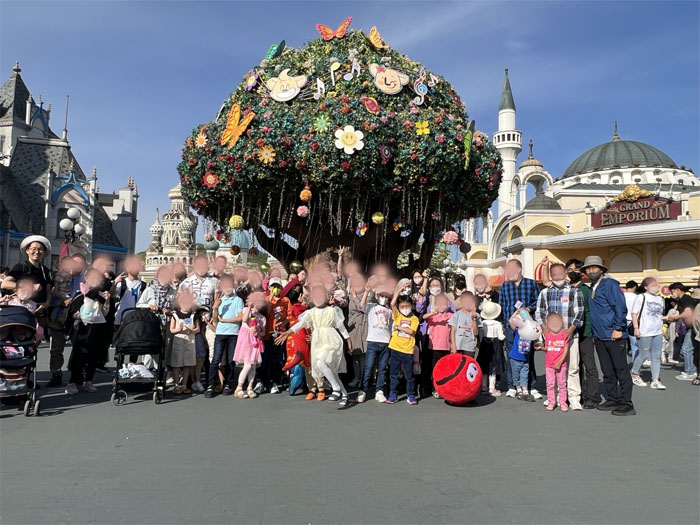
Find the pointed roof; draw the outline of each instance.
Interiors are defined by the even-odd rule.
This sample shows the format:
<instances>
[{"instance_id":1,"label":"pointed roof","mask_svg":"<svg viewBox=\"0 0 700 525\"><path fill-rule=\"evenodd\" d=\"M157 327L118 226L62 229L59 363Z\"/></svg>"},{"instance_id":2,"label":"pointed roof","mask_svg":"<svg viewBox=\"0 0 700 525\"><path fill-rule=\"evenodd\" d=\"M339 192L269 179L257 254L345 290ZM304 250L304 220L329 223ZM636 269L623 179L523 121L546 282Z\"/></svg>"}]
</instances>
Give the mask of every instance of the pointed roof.
<instances>
[{"instance_id":1,"label":"pointed roof","mask_svg":"<svg viewBox=\"0 0 700 525\"><path fill-rule=\"evenodd\" d=\"M515 105L512 93L508 75L508 70L506 67L505 72L505 76L504 85L500 100L499 107L499 111L509 109L516 110Z\"/></svg>"},{"instance_id":2,"label":"pointed roof","mask_svg":"<svg viewBox=\"0 0 700 525\"><path fill-rule=\"evenodd\" d=\"M17 62L13 68L13 73L5 83L0 88L0 119L6 119L10 120L14 118L24 121L26 112L26 103L31 95L20 74L21 70Z\"/></svg>"}]
</instances>

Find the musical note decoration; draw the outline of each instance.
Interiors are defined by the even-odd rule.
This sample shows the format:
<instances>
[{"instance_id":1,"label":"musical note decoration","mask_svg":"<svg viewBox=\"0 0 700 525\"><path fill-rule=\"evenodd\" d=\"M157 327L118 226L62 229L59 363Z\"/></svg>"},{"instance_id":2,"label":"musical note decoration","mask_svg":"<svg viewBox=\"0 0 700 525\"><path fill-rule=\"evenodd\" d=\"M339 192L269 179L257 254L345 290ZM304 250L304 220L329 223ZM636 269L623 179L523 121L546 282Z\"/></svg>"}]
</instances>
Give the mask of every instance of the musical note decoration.
<instances>
[{"instance_id":1,"label":"musical note decoration","mask_svg":"<svg viewBox=\"0 0 700 525\"><path fill-rule=\"evenodd\" d=\"M410 78L406 74L379 64L371 63L368 68L370 73L374 79L374 84L381 91L386 94L393 95L399 93L402 89L404 85L408 84Z\"/></svg>"},{"instance_id":2,"label":"musical note decoration","mask_svg":"<svg viewBox=\"0 0 700 525\"><path fill-rule=\"evenodd\" d=\"M431 80L428 83L428 87L432 88L436 86L439 82L439 77L438 77L432 73L430 75Z\"/></svg>"},{"instance_id":3,"label":"musical note decoration","mask_svg":"<svg viewBox=\"0 0 700 525\"><path fill-rule=\"evenodd\" d=\"M234 104L231 109L228 117L225 129L222 133L220 141L222 145L230 149L236 144L240 137L247 128L255 116L255 112L249 112L242 120L240 119L241 109L239 104Z\"/></svg>"},{"instance_id":4,"label":"musical note decoration","mask_svg":"<svg viewBox=\"0 0 700 525\"><path fill-rule=\"evenodd\" d=\"M329 41L335 38L340 39L344 37L351 22L352 17L347 17L340 25L337 30L334 31L329 27L323 24L317 24L316 27L321 36L324 41Z\"/></svg>"},{"instance_id":5,"label":"musical note decoration","mask_svg":"<svg viewBox=\"0 0 700 525\"><path fill-rule=\"evenodd\" d=\"M325 83L319 78L318 77L316 81L317 87L316 93L312 96L315 100L319 100L323 94L324 96L326 92Z\"/></svg>"},{"instance_id":6,"label":"musical note decoration","mask_svg":"<svg viewBox=\"0 0 700 525\"><path fill-rule=\"evenodd\" d=\"M331 60L330 69L331 79L333 87L336 85L335 72L340 69L341 65L339 61L337 59L333 58Z\"/></svg>"},{"instance_id":7,"label":"musical note decoration","mask_svg":"<svg viewBox=\"0 0 700 525\"><path fill-rule=\"evenodd\" d=\"M347 73L343 76L344 80L349 81L353 80L354 74L356 72L358 77L360 74L360 66L357 60L353 58L352 62L351 71Z\"/></svg>"},{"instance_id":8,"label":"musical note decoration","mask_svg":"<svg viewBox=\"0 0 700 525\"><path fill-rule=\"evenodd\" d=\"M417 96L413 99L414 105L422 105L426 96L428 92L428 88L424 83L426 72L425 68L421 68L419 74L418 78L414 81L413 85L413 89Z\"/></svg>"},{"instance_id":9,"label":"musical note decoration","mask_svg":"<svg viewBox=\"0 0 700 525\"><path fill-rule=\"evenodd\" d=\"M464 136L464 140L465 162L464 167L465 171L469 167L470 153L475 126L475 122L473 119L469 124L466 132Z\"/></svg>"}]
</instances>

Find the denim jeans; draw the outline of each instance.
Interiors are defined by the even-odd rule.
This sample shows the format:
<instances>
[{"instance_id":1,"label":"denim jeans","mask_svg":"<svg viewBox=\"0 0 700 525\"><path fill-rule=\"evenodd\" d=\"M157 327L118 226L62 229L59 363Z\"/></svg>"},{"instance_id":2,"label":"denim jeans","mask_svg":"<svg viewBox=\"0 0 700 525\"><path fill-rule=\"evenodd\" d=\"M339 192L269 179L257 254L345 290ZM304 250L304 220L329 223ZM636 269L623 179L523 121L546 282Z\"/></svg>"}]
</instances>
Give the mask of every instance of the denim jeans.
<instances>
[{"instance_id":1,"label":"denim jeans","mask_svg":"<svg viewBox=\"0 0 700 525\"><path fill-rule=\"evenodd\" d=\"M388 343L373 342L367 341L367 350L365 358L365 365L362 383L362 391L367 392L369 388L370 380L375 362L377 363L377 372L376 391L382 390L384 386L386 377L386 370L389 359L389 352Z\"/></svg>"},{"instance_id":2,"label":"denim jeans","mask_svg":"<svg viewBox=\"0 0 700 525\"><path fill-rule=\"evenodd\" d=\"M629 347L632 361L636 360L637 357L639 353L639 342L637 338L633 335L630 334L628 338L629 342Z\"/></svg>"},{"instance_id":3,"label":"denim jeans","mask_svg":"<svg viewBox=\"0 0 700 525\"><path fill-rule=\"evenodd\" d=\"M507 386L509 390L514 387L514 383L512 371L511 360L509 353L514 339L515 334L506 321L505 326L506 344L504 349L506 356L506 370ZM530 352L528 367L528 384L526 387L532 389L536 388L537 378L534 360L534 352Z\"/></svg>"},{"instance_id":4,"label":"denim jeans","mask_svg":"<svg viewBox=\"0 0 700 525\"><path fill-rule=\"evenodd\" d=\"M697 373L697 369L694 363L693 358L694 351L692 339L694 332L690 327L686 332L683 339L681 350L681 354L684 360L684 372L687 374L693 374Z\"/></svg>"},{"instance_id":5,"label":"denim jeans","mask_svg":"<svg viewBox=\"0 0 700 525\"><path fill-rule=\"evenodd\" d=\"M660 363L663 344L663 334L652 336L640 337L638 341L639 345L639 351L633 363L632 369L631 373L638 376L642 365L645 360L650 359L651 363L651 375L652 379L658 379L660 372Z\"/></svg>"},{"instance_id":6,"label":"denim jeans","mask_svg":"<svg viewBox=\"0 0 700 525\"><path fill-rule=\"evenodd\" d=\"M390 368L390 394L396 394L399 382L399 377L402 366L403 368L404 375L407 384L406 389L407 396L414 396L413 361L413 354L403 353L392 349L391 351Z\"/></svg>"},{"instance_id":7,"label":"denim jeans","mask_svg":"<svg viewBox=\"0 0 700 525\"><path fill-rule=\"evenodd\" d=\"M238 335L215 335L214 351L213 358L210 364L209 371L209 386L213 386L218 376L219 365L223 362L229 367L225 381L228 385L232 385L234 367L232 363Z\"/></svg>"},{"instance_id":8,"label":"denim jeans","mask_svg":"<svg viewBox=\"0 0 700 525\"><path fill-rule=\"evenodd\" d=\"M514 386L520 386L527 391L528 386L529 368L529 363L526 361L519 361L515 359L510 359L510 364L511 376L513 380Z\"/></svg>"}]
</instances>

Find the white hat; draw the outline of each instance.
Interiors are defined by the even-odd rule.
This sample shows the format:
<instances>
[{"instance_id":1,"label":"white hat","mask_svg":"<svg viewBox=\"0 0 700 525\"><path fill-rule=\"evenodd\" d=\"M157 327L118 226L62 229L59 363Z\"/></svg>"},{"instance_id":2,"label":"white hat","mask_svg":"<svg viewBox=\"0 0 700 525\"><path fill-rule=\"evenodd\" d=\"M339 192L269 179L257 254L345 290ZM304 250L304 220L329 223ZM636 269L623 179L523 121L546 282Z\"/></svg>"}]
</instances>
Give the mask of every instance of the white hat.
<instances>
[{"instance_id":1,"label":"white hat","mask_svg":"<svg viewBox=\"0 0 700 525\"><path fill-rule=\"evenodd\" d=\"M496 319L501 313L501 308L500 304L493 302L489 300L484 300L480 306L481 316L483 319L492 320Z\"/></svg>"},{"instance_id":2,"label":"white hat","mask_svg":"<svg viewBox=\"0 0 700 525\"><path fill-rule=\"evenodd\" d=\"M24 252L28 246L34 242L38 242L42 244L45 248L47 252L51 252L52 249L50 241L45 237L40 235L31 235L22 240L20 247L20 251Z\"/></svg>"},{"instance_id":3,"label":"white hat","mask_svg":"<svg viewBox=\"0 0 700 525\"><path fill-rule=\"evenodd\" d=\"M268 283L268 287L275 285L279 286L281 289L283 286L282 281L280 278L276 277L271 277L273 278L270 278Z\"/></svg>"}]
</instances>

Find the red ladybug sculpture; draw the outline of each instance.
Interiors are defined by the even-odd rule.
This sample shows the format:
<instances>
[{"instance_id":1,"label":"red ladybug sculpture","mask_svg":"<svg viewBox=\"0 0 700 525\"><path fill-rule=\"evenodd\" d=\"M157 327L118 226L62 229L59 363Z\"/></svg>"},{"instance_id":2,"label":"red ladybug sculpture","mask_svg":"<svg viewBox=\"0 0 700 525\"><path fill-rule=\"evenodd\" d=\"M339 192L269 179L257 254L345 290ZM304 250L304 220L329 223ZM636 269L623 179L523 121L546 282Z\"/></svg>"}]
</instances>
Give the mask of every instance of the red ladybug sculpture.
<instances>
[{"instance_id":1,"label":"red ladybug sculpture","mask_svg":"<svg viewBox=\"0 0 700 525\"><path fill-rule=\"evenodd\" d=\"M469 356L458 353L446 355L437 362L433 370L433 384L435 389L442 398L451 403L460 406L464 405L477 397L481 389L482 383L482 372L476 360Z\"/></svg>"}]
</instances>

